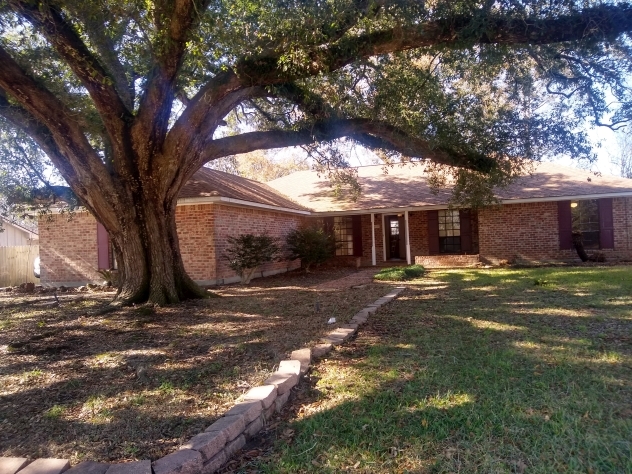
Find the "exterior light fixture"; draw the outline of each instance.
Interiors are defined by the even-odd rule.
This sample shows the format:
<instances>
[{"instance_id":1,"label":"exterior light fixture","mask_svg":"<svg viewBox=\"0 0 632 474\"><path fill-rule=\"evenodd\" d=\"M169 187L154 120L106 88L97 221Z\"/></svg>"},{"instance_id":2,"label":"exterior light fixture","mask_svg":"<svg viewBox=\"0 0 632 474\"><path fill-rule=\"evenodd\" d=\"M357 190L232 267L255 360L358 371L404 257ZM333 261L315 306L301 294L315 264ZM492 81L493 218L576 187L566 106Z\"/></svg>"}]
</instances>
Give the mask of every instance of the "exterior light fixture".
<instances>
[{"instance_id":1,"label":"exterior light fixture","mask_svg":"<svg viewBox=\"0 0 632 474\"><path fill-rule=\"evenodd\" d=\"M578 202L571 202L571 208L574 208L578 206Z\"/></svg>"}]
</instances>

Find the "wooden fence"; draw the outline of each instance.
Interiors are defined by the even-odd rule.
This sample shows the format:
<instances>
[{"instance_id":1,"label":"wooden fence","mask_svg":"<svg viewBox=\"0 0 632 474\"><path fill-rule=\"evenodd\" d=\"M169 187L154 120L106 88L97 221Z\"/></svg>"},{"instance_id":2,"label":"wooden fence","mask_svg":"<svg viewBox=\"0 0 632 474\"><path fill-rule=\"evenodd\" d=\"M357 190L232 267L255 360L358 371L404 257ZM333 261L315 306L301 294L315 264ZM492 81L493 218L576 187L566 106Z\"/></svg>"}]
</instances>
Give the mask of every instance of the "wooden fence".
<instances>
[{"instance_id":1,"label":"wooden fence","mask_svg":"<svg viewBox=\"0 0 632 474\"><path fill-rule=\"evenodd\" d=\"M0 287L19 285L28 282L39 284L39 279L35 278L33 271L34 261L39 254L39 246L36 245L32 246L0 247Z\"/></svg>"}]
</instances>

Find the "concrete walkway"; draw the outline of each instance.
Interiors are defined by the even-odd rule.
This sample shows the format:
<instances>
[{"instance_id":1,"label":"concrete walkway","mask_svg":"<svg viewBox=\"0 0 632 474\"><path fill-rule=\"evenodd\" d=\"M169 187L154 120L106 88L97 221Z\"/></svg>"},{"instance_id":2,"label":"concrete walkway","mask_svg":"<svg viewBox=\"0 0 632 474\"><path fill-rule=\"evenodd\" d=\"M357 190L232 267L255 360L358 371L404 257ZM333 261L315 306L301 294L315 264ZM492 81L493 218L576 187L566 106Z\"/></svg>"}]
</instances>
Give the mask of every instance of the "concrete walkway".
<instances>
[{"instance_id":1,"label":"concrete walkway","mask_svg":"<svg viewBox=\"0 0 632 474\"><path fill-rule=\"evenodd\" d=\"M377 268L369 268L367 269L362 269L350 275L334 280L319 284L313 287L316 291L323 291L345 289L353 286L371 283L374 276L378 273L379 269Z\"/></svg>"}]
</instances>

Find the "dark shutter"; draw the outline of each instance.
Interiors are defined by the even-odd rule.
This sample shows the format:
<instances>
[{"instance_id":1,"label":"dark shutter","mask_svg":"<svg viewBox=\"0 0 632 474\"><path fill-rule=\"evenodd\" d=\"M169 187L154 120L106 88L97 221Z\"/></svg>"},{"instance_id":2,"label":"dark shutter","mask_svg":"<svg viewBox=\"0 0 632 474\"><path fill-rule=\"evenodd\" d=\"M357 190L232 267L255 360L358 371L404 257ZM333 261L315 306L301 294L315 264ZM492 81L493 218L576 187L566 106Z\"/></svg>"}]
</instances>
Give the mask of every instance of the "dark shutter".
<instances>
[{"instance_id":1,"label":"dark shutter","mask_svg":"<svg viewBox=\"0 0 632 474\"><path fill-rule=\"evenodd\" d=\"M460 229L461 247L461 251L466 254L472 254L472 233L471 218L471 214L469 209L464 209L459 211Z\"/></svg>"},{"instance_id":2,"label":"dark shutter","mask_svg":"<svg viewBox=\"0 0 632 474\"><path fill-rule=\"evenodd\" d=\"M110 269L109 248L109 236L107 231L102 224L97 222L97 237L98 259L98 270L106 269Z\"/></svg>"},{"instance_id":3,"label":"dark shutter","mask_svg":"<svg viewBox=\"0 0 632 474\"><path fill-rule=\"evenodd\" d=\"M613 209L613 202L612 198L604 198L598 199L599 219L599 224L600 232L599 234L600 248L605 249L614 249L614 232Z\"/></svg>"},{"instance_id":4,"label":"dark shutter","mask_svg":"<svg viewBox=\"0 0 632 474\"><path fill-rule=\"evenodd\" d=\"M428 240L429 254L434 255L439 254L439 233L438 210L427 211L428 225Z\"/></svg>"},{"instance_id":5,"label":"dark shutter","mask_svg":"<svg viewBox=\"0 0 632 474\"><path fill-rule=\"evenodd\" d=\"M558 219L559 241L559 246L560 250L568 250L573 248L572 231L571 201L558 201Z\"/></svg>"},{"instance_id":6,"label":"dark shutter","mask_svg":"<svg viewBox=\"0 0 632 474\"><path fill-rule=\"evenodd\" d=\"M353 244L353 255L357 257L363 255L362 238L362 230L361 215L353 215L352 218Z\"/></svg>"}]
</instances>

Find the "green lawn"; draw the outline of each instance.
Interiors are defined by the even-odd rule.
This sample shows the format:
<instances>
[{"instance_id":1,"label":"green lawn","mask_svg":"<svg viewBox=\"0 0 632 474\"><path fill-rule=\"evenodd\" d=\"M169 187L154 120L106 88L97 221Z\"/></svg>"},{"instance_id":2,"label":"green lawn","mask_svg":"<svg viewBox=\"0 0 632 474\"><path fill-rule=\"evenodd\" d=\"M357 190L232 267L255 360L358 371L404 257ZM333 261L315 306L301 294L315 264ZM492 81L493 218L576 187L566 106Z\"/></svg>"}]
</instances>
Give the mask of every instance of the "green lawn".
<instances>
[{"instance_id":1,"label":"green lawn","mask_svg":"<svg viewBox=\"0 0 632 474\"><path fill-rule=\"evenodd\" d=\"M272 455L258 462L257 468L266 472L382 472L541 473L548 472L616 473L632 472L632 267L592 268L462 270L438 272L405 284L409 289L361 329L358 338L315 367L312 384L294 417L284 427Z\"/></svg>"}]
</instances>

